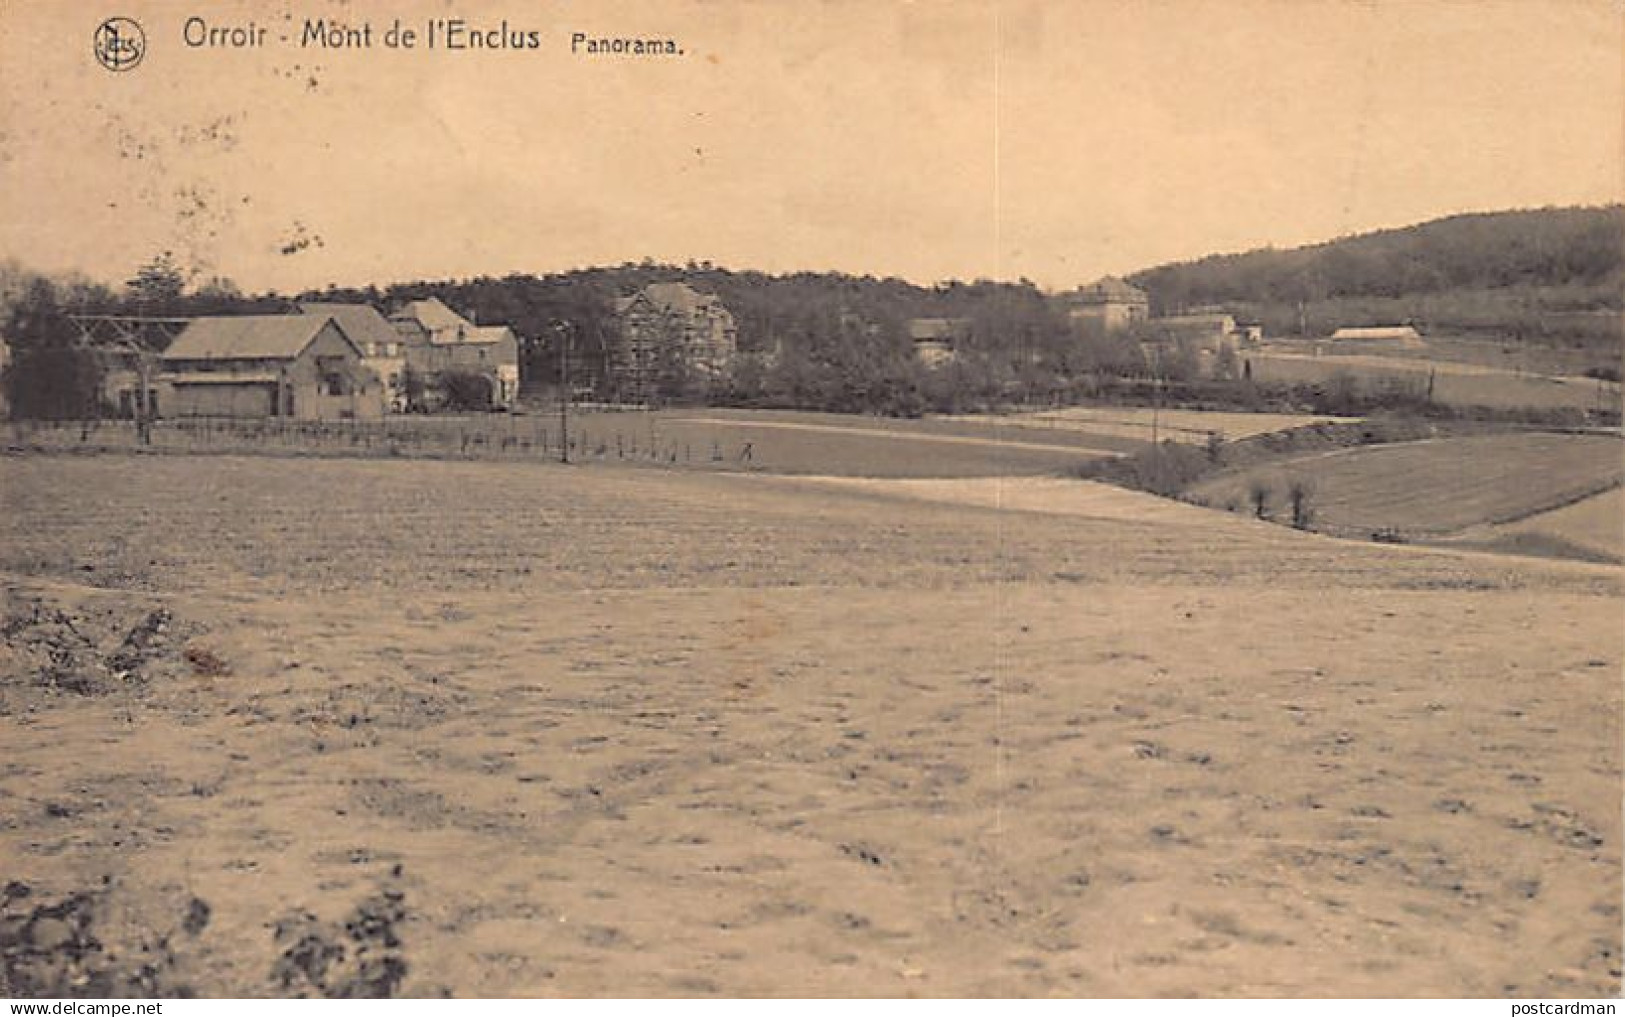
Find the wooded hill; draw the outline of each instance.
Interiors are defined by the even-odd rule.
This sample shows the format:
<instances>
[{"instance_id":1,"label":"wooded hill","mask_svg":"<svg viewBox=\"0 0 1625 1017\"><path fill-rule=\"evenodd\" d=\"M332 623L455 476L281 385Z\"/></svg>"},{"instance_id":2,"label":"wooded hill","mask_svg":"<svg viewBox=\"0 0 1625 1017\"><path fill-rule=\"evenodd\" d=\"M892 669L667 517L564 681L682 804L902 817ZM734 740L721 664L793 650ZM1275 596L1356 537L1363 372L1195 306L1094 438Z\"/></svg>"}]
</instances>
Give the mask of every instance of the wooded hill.
<instances>
[{"instance_id":1,"label":"wooded hill","mask_svg":"<svg viewBox=\"0 0 1625 1017\"><path fill-rule=\"evenodd\" d=\"M1262 323L1273 334L1323 334L1339 326L1409 321L1433 332L1495 332L1499 338L1579 344L1620 341L1619 314L1625 294L1625 205L1595 208L1556 208L1458 215L1403 228L1379 231L1287 250L1265 249L1160 266L1127 277L1152 295L1154 312L1169 313L1196 306L1219 305Z\"/></svg>"}]
</instances>

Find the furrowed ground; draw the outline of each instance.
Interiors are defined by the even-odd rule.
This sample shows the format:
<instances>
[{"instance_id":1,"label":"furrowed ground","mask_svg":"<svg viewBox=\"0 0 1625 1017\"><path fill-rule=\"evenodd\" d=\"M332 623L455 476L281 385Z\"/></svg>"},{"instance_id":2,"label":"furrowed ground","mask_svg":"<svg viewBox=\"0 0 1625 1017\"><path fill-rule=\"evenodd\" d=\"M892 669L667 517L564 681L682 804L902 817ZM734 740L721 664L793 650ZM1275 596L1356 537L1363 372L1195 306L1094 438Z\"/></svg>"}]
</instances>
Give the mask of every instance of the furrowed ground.
<instances>
[{"instance_id":1,"label":"furrowed ground","mask_svg":"<svg viewBox=\"0 0 1625 1017\"><path fill-rule=\"evenodd\" d=\"M1474 525L1498 524L1532 517L1618 487L1625 472L1624 445L1616 435L1585 435L1533 432L1397 442L1295 456L1224 472L1195 486L1190 493L1208 504L1247 505L1250 484L1261 480L1274 485L1277 500L1294 477L1310 482L1316 524L1334 533L1365 533L1386 528L1417 536L1449 534Z\"/></svg>"},{"instance_id":2,"label":"furrowed ground","mask_svg":"<svg viewBox=\"0 0 1625 1017\"><path fill-rule=\"evenodd\" d=\"M397 895L401 994L1605 995L1620 991L1620 580L1617 568L1334 540L1078 482L1078 497L1020 480L902 486L694 472L482 463L105 456L0 459L0 566L8 580L7 665L0 688L0 858L39 901L108 885L109 941L169 934L175 977L206 993L288 993L290 915L337 923L382 891ZM42 685L21 641L47 607L70 619L170 617L188 667L150 669L92 695ZM187 899L208 902L203 926L181 919Z\"/></svg>"}]
</instances>

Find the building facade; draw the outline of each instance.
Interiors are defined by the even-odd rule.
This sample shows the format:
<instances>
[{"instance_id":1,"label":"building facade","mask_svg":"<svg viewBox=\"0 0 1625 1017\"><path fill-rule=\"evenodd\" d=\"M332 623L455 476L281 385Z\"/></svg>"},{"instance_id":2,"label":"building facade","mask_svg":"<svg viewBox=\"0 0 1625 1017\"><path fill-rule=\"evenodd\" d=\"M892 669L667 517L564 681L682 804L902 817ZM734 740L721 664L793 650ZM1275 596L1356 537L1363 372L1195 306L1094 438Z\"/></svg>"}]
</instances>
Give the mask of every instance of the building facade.
<instances>
[{"instance_id":1,"label":"building facade","mask_svg":"<svg viewBox=\"0 0 1625 1017\"><path fill-rule=\"evenodd\" d=\"M715 295L701 293L682 283L655 283L615 302L617 341L610 357L610 370L623 392L635 400L647 399L663 372L680 369L705 382L725 378L737 357L737 330L734 317Z\"/></svg>"},{"instance_id":2,"label":"building facade","mask_svg":"<svg viewBox=\"0 0 1625 1017\"><path fill-rule=\"evenodd\" d=\"M926 367L933 368L952 362L957 356L960 343L968 333L969 323L967 319L955 318L915 318L908 321L908 333L917 359Z\"/></svg>"},{"instance_id":3,"label":"building facade","mask_svg":"<svg viewBox=\"0 0 1625 1017\"><path fill-rule=\"evenodd\" d=\"M370 305L317 302L303 302L298 305L299 313L330 317L338 323L341 329L361 350L363 365L377 376L384 389L387 412L399 413L406 411L405 374L406 362L402 337L384 316Z\"/></svg>"},{"instance_id":4,"label":"building facade","mask_svg":"<svg viewBox=\"0 0 1625 1017\"><path fill-rule=\"evenodd\" d=\"M450 372L482 378L489 387L489 403L492 408L510 409L517 400L520 388L519 339L508 325L478 326L435 297L409 302L390 316L389 321L401 341L406 366L425 380ZM435 408L431 384L428 408Z\"/></svg>"},{"instance_id":5,"label":"building facade","mask_svg":"<svg viewBox=\"0 0 1625 1017\"><path fill-rule=\"evenodd\" d=\"M1149 318L1150 302L1146 292L1118 278L1106 277L1088 286L1082 287L1065 298L1068 319L1076 330L1098 334L1115 332L1145 321Z\"/></svg>"},{"instance_id":6,"label":"building facade","mask_svg":"<svg viewBox=\"0 0 1625 1017\"><path fill-rule=\"evenodd\" d=\"M362 352L332 317L298 314L195 318L162 356L157 400L164 417L286 418L304 420L377 419L383 416L385 403L384 385L363 363Z\"/></svg>"}]
</instances>

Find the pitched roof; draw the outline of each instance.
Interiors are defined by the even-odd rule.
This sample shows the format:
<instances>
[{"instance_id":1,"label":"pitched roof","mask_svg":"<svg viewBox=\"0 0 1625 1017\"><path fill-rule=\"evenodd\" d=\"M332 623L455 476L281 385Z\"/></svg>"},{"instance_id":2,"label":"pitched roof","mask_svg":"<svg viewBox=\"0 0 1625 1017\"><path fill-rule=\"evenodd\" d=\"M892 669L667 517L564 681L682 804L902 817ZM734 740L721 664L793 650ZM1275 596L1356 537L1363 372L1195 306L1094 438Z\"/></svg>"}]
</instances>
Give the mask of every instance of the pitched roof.
<instances>
[{"instance_id":1,"label":"pitched roof","mask_svg":"<svg viewBox=\"0 0 1625 1017\"><path fill-rule=\"evenodd\" d=\"M691 314L720 303L716 295L700 293L681 281L670 283L652 283L640 292L652 302L666 310Z\"/></svg>"},{"instance_id":2,"label":"pitched roof","mask_svg":"<svg viewBox=\"0 0 1625 1017\"><path fill-rule=\"evenodd\" d=\"M372 306L365 304L328 303L320 302L301 302L298 306L302 314L332 317L348 337L364 347L370 344L398 343L402 340L399 332Z\"/></svg>"},{"instance_id":3,"label":"pitched roof","mask_svg":"<svg viewBox=\"0 0 1625 1017\"><path fill-rule=\"evenodd\" d=\"M209 317L197 318L187 326L163 355L164 360L291 359L297 357L331 319L328 315L280 314Z\"/></svg>"},{"instance_id":4,"label":"pitched roof","mask_svg":"<svg viewBox=\"0 0 1625 1017\"><path fill-rule=\"evenodd\" d=\"M1331 336L1335 339L1400 339L1421 338L1418 332L1412 325L1398 326L1348 327L1337 329Z\"/></svg>"},{"instance_id":5,"label":"pitched roof","mask_svg":"<svg viewBox=\"0 0 1625 1017\"><path fill-rule=\"evenodd\" d=\"M1226 313L1208 313L1207 312L1167 315L1152 319L1151 324L1162 325L1192 327L1233 327L1235 323L1234 317Z\"/></svg>"},{"instance_id":6,"label":"pitched roof","mask_svg":"<svg viewBox=\"0 0 1625 1017\"><path fill-rule=\"evenodd\" d=\"M951 340L963 334L968 324L967 319L929 318L909 319L908 326L910 338L914 341L918 342Z\"/></svg>"},{"instance_id":7,"label":"pitched roof","mask_svg":"<svg viewBox=\"0 0 1625 1017\"><path fill-rule=\"evenodd\" d=\"M467 343L482 344L492 344L516 338L508 325L492 325L490 326L468 326L461 334L460 341Z\"/></svg>"},{"instance_id":8,"label":"pitched roof","mask_svg":"<svg viewBox=\"0 0 1625 1017\"><path fill-rule=\"evenodd\" d=\"M430 297L426 299L411 301L389 317L393 320L409 318L418 322L430 331L449 330L472 327L472 323L449 307L437 297Z\"/></svg>"},{"instance_id":9,"label":"pitched roof","mask_svg":"<svg viewBox=\"0 0 1625 1017\"><path fill-rule=\"evenodd\" d=\"M1075 296L1078 301L1087 303L1124 302L1147 302L1149 298L1144 291L1116 277L1107 276L1088 286L1080 287Z\"/></svg>"}]
</instances>

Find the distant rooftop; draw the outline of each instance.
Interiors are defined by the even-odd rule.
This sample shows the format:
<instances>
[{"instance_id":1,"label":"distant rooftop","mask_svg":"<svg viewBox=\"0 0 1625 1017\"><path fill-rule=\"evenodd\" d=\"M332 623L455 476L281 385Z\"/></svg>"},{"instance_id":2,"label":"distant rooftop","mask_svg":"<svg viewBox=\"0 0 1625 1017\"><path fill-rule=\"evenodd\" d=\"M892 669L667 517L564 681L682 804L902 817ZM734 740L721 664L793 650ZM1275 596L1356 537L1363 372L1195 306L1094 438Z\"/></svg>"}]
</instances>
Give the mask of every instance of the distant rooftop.
<instances>
[{"instance_id":1,"label":"distant rooftop","mask_svg":"<svg viewBox=\"0 0 1625 1017\"><path fill-rule=\"evenodd\" d=\"M375 308L367 304L330 303L326 302L301 302L298 306L302 314L330 317L337 321L347 336L357 343L374 345L400 343L401 336Z\"/></svg>"},{"instance_id":2,"label":"distant rooftop","mask_svg":"<svg viewBox=\"0 0 1625 1017\"><path fill-rule=\"evenodd\" d=\"M1420 334L1414 327L1407 325L1391 325L1387 326L1347 327L1338 329L1332 334L1331 339L1345 339L1358 340L1362 339L1383 340L1410 340L1421 339Z\"/></svg>"},{"instance_id":3,"label":"distant rooftop","mask_svg":"<svg viewBox=\"0 0 1625 1017\"><path fill-rule=\"evenodd\" d=\"M916 342L949 341L962 335L966 330L968 322L961 318L915 318L908 321L909 338Z\"/></svg>"},{"instance_id":4,"label":"distant rooftop","mask_svg":"<svg viewBox=\"0 0 1625 1017\"><path fill-rule=\"evenodd\" d=\"M331 318L325 315L279 314L208 317L197 318L187 326L163 355L165 360L231 360L235 359L288 360L296 358Z\"/></svg>"},{"instance_id":5,"label":"distant rooftop","mask_svg":"<svg viewBox=\"0 0 1625 1017\"><path fill-rule=\"evenodd\" d=\"M632 296L620 298L615 303L617 311L624 311L641 295L664 310L688 314L693 314L720 304L719 298L712 294L702 293L682 282L651 283Z\"/></svg>"},{"instance_id":6,"label":"distant rooftop","mask_svg":"<svg viewBox=\"0 0 1625 1017\"><path fill-rule=\"evenodd\" d=\"M390 316L391 320L411 319L417 322L430 332L472 327L472 323L452 309L437 297L430 297L426 299L411 301Z\"/></svg>"},{"instance_id":7,"label":"distant rooftop","mask_svg":"<svg viewBox=\"0 0 1625 1017\"><path fill-rule=\"evenodd\" d=\"M1081 287L1070 297L1073 302L1089 304L1100 303L1149 303L1149 298L1146 292L1116 277L1108 276L1087 286Z\"/></svg>"}]
</instances>

